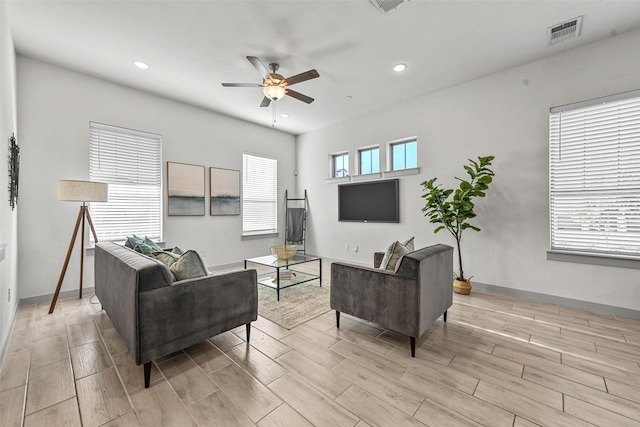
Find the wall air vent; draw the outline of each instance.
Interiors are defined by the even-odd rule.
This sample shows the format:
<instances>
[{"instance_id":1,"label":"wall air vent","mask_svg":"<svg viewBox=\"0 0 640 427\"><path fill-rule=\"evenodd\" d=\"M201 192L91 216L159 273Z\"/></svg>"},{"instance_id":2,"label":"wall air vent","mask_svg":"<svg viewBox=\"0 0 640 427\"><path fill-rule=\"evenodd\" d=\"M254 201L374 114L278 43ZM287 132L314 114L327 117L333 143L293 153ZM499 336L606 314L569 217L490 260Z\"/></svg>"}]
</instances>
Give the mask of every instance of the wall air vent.
<instances>
[{"instance_id":1,"label":"wall air vent","mask_svg":"<svg viewBox=\"0 0 640 427\"><path fill-rule=\"evenodd\" d=\"M410 0L370 0L370 1L374 6L377 9L384 12L388 12L396 8L401 4Z\"/></svg>"},{"instance_id":2,"label":"wall air vent","mask_svg":"<svg viewBox=\"0 0 640 427\"><path fill-rule=\"evenodd\" d=\"M547 30L548 46L552 46L567 40L579 37L581 32L582 16L581 16L565 22L548 28Z\"/></svg>"}]
</instances>

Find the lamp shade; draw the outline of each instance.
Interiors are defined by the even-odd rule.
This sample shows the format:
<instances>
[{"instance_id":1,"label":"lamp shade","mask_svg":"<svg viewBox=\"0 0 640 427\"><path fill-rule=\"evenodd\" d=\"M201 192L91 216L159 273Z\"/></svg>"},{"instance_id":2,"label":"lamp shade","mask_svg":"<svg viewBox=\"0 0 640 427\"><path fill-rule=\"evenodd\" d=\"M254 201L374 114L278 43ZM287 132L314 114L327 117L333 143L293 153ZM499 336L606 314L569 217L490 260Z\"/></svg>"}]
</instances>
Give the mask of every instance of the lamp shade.
<instances>
[{"instance_id":1,"label":"lamp shade","mask_svg":"<svg viewBox=\"0 0 640 427\"><path fill-rule=\"evenodd\" d=\"M264 86L263 91L264 95L268 98L272 100L278 100L284 97L286 92L285 93L285 89L281 86L277 85L274 85Z\"/></svg>"},{"instance_id":2,"label":"lamp shade","mask_svg":"<svg viewBox=\"0 0 640 427\"><path fill-rule=\"evenodd\" d=\"M108 202L108 183L86 181L66 180L58 180L58 200L63 201L88 202Z\"/></svg>"}]
</instances>

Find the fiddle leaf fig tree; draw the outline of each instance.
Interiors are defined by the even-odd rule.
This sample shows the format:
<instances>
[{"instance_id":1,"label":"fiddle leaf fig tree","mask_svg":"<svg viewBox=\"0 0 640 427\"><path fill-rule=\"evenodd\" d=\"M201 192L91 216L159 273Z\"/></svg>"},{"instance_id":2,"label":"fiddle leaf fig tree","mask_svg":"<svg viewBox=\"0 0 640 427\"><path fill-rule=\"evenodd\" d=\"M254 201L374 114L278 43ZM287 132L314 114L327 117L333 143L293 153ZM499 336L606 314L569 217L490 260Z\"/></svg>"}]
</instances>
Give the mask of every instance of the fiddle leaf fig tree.
<instances>
[{"instance_id":1,"label":"fiddle leaf fig tree","mask_svg":"<svg viewBox=\"0 0 640 427\"><path fill-rule=\"evenodd\" d=\"M443 189L435 183L438 178L433 178L422 183L426 192L422 196L426 202L425 206L422 210L431 223L440 224L434 231L434 234L444 229L448 231L455 239L457 244L459 270L456 280L467 281L464 275L460 245L463 231L469 229L479 231L481 229L469 223L475 216L473 199L477 197L485 197L487 191L493 180L494 173L489 167L495 156L487 156L479 157L477 161L469 159L469 165L463 166L469 176L467 180L456 177L460 182L459 189Z\"/></svg>"}]
</instances>

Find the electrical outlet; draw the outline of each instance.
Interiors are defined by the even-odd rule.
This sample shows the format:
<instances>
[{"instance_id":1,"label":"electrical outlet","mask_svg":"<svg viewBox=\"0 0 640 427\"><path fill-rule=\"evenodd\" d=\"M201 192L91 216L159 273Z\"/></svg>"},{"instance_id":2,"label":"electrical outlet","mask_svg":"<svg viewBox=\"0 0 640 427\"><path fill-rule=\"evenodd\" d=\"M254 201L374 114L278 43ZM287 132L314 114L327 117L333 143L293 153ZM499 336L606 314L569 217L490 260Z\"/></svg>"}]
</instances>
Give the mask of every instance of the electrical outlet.
<instances>
[{"instance_id":1,"label":"electrical outlet","mask_svg":"<svg viewBox=\"0 0 640 427\"><path fill-rule=\"evenodd\" d=\"M349 252L349 246L347 243L345 246L345 251L348 252Z\"/></svg>"},{"instance_id":2,"label":"electrical outlet","mask_svg":"<svg viewBox=\"0 0 640 427\"><path fill-rule=\"evenodd\" d=\"M353 248L353 252L358 252L358 245L354 245Z\"/></svg>"}]
</instances>

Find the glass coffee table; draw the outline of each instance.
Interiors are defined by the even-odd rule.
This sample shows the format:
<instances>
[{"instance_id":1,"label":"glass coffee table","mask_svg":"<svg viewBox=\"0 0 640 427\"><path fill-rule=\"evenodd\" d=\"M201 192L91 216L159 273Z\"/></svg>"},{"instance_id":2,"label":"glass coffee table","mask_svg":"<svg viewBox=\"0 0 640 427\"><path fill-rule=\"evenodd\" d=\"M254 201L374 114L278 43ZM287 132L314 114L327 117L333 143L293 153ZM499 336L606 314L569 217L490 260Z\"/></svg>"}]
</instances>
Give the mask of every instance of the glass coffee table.
<instances>
[{"instance_id":1,"label":"glass coffee table","mask_svg":"<svg viewBox=\"0 0 640 427\"><path fill-rule=\"evenodd\" d=\"M280 290L292 286L313 280L319 279L321 288L322 272L321 258L316 256L303 254L296 254L287 260L279 259L272 255L263 256L244 260L244 268L247 269L247 264L251 263L274 268L275 272L266 273L258 275L258 283L262 285L276 289L278 302L280 295ZM317 275L293 269L290 267L314 261L318 261L319 265Z\"/></svg>"}]
</instances>

